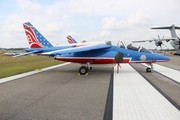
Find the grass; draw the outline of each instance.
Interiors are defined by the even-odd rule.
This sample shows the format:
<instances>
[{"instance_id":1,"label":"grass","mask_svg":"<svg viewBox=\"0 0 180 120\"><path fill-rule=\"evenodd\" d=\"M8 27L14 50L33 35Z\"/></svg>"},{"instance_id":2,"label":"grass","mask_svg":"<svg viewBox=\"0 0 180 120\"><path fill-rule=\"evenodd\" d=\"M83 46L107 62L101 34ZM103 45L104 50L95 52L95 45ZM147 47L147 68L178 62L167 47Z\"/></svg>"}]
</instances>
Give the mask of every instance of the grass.
<instances>
[{"instance_id":1,"label":"grass","mask_svg":"<svg viewBox=\"0 0 180 120\"><path fill-rule=\"evenodd\" d=\"M63 63L62 61L57 61L52 58L50 58L46 56L30 56L32 55L24 56L16 58L9 56L4 56L4 52L0 52L0 79L6 77L8 77L14 75L31 71L38 69L40 69L51 66L56 65Z\"/></svg>"}]
</instances>

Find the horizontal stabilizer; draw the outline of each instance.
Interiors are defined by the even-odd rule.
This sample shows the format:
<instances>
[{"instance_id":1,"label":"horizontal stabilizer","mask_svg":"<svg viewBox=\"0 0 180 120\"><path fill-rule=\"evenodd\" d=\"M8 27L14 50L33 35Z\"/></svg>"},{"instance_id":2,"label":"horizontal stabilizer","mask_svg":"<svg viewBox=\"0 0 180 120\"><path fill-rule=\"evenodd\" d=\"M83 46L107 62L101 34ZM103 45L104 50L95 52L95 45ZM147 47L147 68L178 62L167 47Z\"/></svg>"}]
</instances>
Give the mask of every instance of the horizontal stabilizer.
<instances>
[{"instance_id":1,"label":"horizontal stabilizer","mask_svg":"<svg viewBox=\"0 0 180 120\"><path fill-rule=\"evenodd\" d=\"M12 57L18 57L25 56L31 54L35 54L43 51L40 50L35 50L30 52L19 54L21 55L16 55Z\"/></svg>"},{"instance_id":2,"label":"horizontal stabilizer","mask_svg":"<svg viewBox=\"0 0 180 120\"><path fill-rule=\"evenodd\" d=\"M176 26L173 24L174 25L163 27L154 27L150 29L170 29L174 27L176 29L180 29L180 27Z\"/></svg>"}]
</instances>

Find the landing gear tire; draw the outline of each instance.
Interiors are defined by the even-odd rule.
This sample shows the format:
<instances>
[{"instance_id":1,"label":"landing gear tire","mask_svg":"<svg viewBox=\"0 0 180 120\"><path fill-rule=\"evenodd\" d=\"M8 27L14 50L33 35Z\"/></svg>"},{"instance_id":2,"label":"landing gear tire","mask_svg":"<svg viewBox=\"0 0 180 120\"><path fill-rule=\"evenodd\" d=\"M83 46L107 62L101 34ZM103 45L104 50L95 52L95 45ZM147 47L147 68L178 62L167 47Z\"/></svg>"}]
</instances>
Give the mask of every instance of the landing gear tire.
<instances>
[{"instance_id":1,"label":"landing gear tire","mask_svg":"<svg viewBox=\"0 0 180 120\"><path fill-rule=\"evenodd\" d=\"M88 68L84 66L81 66L79 69L80 76L81 75L86 75L88 72Z\"/></svg>"},{"instance_id":2,"label":"landing gear tire","mask_svg":"<svg viewBox=\"0 0 180 120\"><path fill-rule=\"evenodd\" d=\"M147 67L149 68L146 68L146 72L151 72L151 68Z\"/></svg>"}]
</instances>

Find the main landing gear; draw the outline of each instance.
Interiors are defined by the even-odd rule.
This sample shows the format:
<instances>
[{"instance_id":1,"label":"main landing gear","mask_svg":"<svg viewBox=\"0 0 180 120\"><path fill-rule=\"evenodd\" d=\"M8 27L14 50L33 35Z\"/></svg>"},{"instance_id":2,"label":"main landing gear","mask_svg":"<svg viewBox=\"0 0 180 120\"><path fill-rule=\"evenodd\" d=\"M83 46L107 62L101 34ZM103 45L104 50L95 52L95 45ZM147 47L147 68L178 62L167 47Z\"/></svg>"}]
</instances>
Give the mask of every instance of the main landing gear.
<instances>
[{"instance_id":1,"label":"main landing gear","mask_svg":"<svg viewBox=\"0 0 180 120\"><path fill-rule=\"evenodd\" d=\"M88 73L88 68L85 66L81 66L79 69L79 74L82 75L87 75Z\"/></svg>"},{"instance_id":2,"label":"main landing gear","mask_svg":"<svg viewBox=\"0 0 180 120\"><path fill-rule=\"evenodd\" d=\"M90 67L90 63L89 62L85 65L87 66L81 66L79 69L79 75L88 75L88 71L92 69L92 67Z\"/></svg>"},{"instance_id":3,"label":"main landing gear","mask_svg":"<svg viewBox=\"0 0 180 120\"><path fill-rule=\"evenodd\" d=\"M153 69L153 65L154 64L150 63L147 65L152 67L147 67L146 70L146 72L151 72Z\"/></svg>"}]
</instances>

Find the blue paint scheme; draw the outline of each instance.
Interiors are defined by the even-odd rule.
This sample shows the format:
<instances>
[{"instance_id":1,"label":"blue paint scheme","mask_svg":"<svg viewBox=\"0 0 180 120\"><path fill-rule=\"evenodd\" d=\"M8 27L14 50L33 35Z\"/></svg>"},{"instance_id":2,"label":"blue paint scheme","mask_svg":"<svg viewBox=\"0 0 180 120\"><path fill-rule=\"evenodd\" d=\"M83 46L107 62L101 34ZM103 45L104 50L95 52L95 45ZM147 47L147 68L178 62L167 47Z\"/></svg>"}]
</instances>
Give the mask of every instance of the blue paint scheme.
<instances>
[{"instance_id":1,"label":"blue paint scheme","mask_svg":"<svg viewBox=\"0 0 180 120\"><path fill-rule=\"evenodd\" d=\"M79 47L81 48L76 48L79 52L71 50L66 50L62 52L58 52L59 57L83 57L83 58L87 57L108 58L114 58L115 56L118 52L123 53L123 57L126 58L131 58L131 62L136 62L141 61L139 62L151 61L151 62L154 61L169 61L170 59L171 58L158 54L154 54L146 52L140 52L126 49L117 47L116 46L106 45L102 45L105 46L101 48L97 48L94 50L88 50L87 52L87 48L89 49L93 48L91 47L83 48ZM143 61L140 59L142 55L143 55L147 58ZM53 54L55 55L53 52L51 55ZM101 46L100 44L99 46ZM105 47L106 46L108 47Z\"/></svg>"},{"instance_id":2,"label":"blue paint scheme","mask_svg":"<svg viewBox=\"0 0 180 120\"><path fill-rule=\"evenodd\" d=\"M87 46L80 47L66 46L59 47L43 48L39 48L25 49L26 52L30 53L39 54L41 55L54 57L56 56L60 58L61 57L85 57L110 58L114 58L118 52L123 53L123 57L126 58L130 58L131 60L131 62L136 62L157 61L167 61L171 60L167 57L159 54L154 54L146 52L140 52L123 48L118 47L110 45L100 44L99 45ZM143 61L140 59L143 54L146 57L144 61Z\"/></svg>"},{"instance_id":3,"label":"blue paint scheme","mask_svg":"<svg viewBox=\"0 0 180 120\"><path fill-rule=\"evenodd\" d=\"M121 48L114 46L112 46L110 50L109 48L110 52L112 50L113 51L122 52L125 58L126 56L126 58L131 57L132 58L131 61L140 61L140 57L143 55L147 56L146 57L146 60L168 60L166 61L170 60L170 58L166 56L164 56L160 54L155 54L148 52L150 53L146 52L140 52L132 50L128 50L128 49Z\"/></svg>"},{"instance_id":4,"label":"blue paint scheme","mask_svg":"<svg viewBox=\"0 0 180 120\"><path fill-rule=\"evenodd\" d=\"M101 58L99 57L104 58L114 58L114 56L118 53L115 51L102 50L98 50L98 52L95 50L91 50L93 51L80 52L72 53L68 53L57 56L60 57L82 57L83 55L84 59L86 57L94 57Z\"/></svg>"},{"instance_id":5,"label":"blue paint scheme","mask_svg":"<svg viewBox=\"0 0 180 120\"><path fill-rule=\"evenodd\" d=\"M111 46L104 44L97 44L99 45L95 45L91 46L93 45L89 46L88 45L86 46L78 47L74 47L67 49L56 51L51 53L50 55L52 56L65 54L76 53L90 51L101 50L109 48L111 48Z\"/></svg>"}]
</instances>

